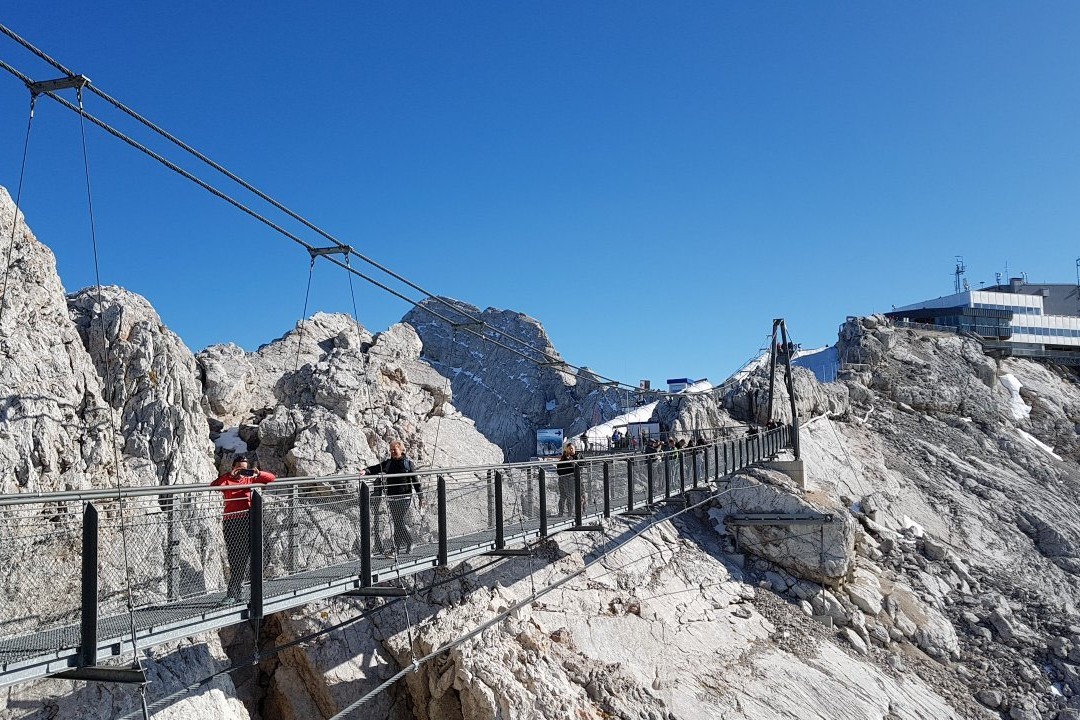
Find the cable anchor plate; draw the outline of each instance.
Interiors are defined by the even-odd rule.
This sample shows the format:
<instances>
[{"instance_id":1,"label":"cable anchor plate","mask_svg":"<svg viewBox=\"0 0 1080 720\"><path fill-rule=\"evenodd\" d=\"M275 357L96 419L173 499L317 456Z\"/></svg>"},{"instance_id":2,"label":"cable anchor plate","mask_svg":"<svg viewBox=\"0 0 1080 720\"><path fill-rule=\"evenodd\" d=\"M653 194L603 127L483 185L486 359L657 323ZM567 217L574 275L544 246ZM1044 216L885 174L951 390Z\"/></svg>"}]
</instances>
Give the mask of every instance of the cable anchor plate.
<instances>
[{"instance_id":1,"label":"cable anchor plate","mask_svg":"<svg viewBox=\"0 0 1080 720\"><path fill-rule=\"evenodd\" d=\"M80 75L74 75L56 79L38 82L28 83L29 90L34 95L72 88L81 88L90 84L90 80L86 76Z\"/></svg>"}]
</instances>

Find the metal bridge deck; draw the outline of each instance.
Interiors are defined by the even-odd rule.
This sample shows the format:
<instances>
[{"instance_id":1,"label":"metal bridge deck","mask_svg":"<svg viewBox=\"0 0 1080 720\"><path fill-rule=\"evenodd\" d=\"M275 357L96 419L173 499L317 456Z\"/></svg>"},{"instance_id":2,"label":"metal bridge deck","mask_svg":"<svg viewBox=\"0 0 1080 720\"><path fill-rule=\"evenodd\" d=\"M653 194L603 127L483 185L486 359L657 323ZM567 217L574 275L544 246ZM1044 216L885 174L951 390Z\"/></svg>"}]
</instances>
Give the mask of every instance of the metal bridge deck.
<instances>
[{"instance_id":1,"label":"metal bridge deck","mask_svg":"<svg viewBox=\"0 0 1080 720\"><path fill-rule=\"evenodd\" d=\"M196 634L235 625L250 619L250 608L242 601L224 606L225 592L216 592L196 598L137 608L133 616L138 647L145 647ZM73 624L0 640L0 685L7 685L70 669L76 665L80 643L80 625ZM279 612L358 589L361 585L360 562L356 561L264 581L264 614ZM438 565L437 543L415 545L412 553L395 558L373 557L372 562L372 581L382 583L410 576ZM104 657L121 655L131 651L131 617L125 613L99 617L99 655ZM487 530L448 540L448 558L457 562L495 550L495 530ZM516 531L504 534L506 544L522 544L540 537L540 520L529 520ZM574 527L574 518L548 518L548 531L552 533ZM602 514L583 515L583 520L596 521Z\"/></svg>"}]
</instances>

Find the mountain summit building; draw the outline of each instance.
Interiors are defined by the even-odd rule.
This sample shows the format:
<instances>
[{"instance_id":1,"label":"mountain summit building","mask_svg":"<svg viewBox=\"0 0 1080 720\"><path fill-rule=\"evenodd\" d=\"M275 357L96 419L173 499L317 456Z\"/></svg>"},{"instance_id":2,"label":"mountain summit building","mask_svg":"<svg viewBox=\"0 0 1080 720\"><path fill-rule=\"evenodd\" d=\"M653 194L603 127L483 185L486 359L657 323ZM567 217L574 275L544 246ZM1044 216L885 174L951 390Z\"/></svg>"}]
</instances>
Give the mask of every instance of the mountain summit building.
<instances>
[{"instance_id":1,"label":"mountain summit building","mask_svg":"<svg viewBox=\"0 0 1080 720\"><path fill-rule=\"evenodd\" d=\"M959 333L972 333L979 336L986 350L996 355L1041 358L1065 364L1080 365L1080 284L1028 284L1021 278L1011 278L1009 283L978 290L970 290L897 308L886 314L892 319L947 328Z\"/></svg>"}]
</instances>

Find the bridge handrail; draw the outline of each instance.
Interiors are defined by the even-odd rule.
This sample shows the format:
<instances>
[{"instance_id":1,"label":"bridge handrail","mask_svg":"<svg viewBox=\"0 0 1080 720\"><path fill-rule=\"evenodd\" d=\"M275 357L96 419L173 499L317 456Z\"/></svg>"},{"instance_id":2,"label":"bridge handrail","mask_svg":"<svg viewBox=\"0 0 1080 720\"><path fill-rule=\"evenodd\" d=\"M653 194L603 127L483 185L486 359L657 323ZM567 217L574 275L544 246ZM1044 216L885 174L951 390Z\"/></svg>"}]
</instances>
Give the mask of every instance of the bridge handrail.
<instances>
[{"instance_id":1,"label":"bridge handrail","mask_svg":"<svg viewBox=\"0 0 1080 720\"><path fill-rule=\"evenodd\" d=\"M58 502L71 502L101 500L113 500L123 498L164 496L197 492L221 492L221 487L198 483L182 484L138 486L71 491L55 491L40 493L22 493L0 494L0 507ZM280 478L273 482L274 487L302 486L336 482L363 481L362 478L396 478L415 475L430 481L441 475L476 473L492 471L548 468L558 462L557 458L510 463L434 468L416 468L413 473L391 474L387 473L362 475L351 473L323 476L303 476ZM605 455L603 459L615 461L641 457L645 455L669 456L679 452L690 452L698 448L711 447L721 443L739 439L745 436L713 440L706 444L675 450L663 450L652 452L640 450ZM229 485L229 490L266 489L268 485L254 483ZM601 462L597 457L578 458L582 462Z\"/></svg>"}]
</instances>

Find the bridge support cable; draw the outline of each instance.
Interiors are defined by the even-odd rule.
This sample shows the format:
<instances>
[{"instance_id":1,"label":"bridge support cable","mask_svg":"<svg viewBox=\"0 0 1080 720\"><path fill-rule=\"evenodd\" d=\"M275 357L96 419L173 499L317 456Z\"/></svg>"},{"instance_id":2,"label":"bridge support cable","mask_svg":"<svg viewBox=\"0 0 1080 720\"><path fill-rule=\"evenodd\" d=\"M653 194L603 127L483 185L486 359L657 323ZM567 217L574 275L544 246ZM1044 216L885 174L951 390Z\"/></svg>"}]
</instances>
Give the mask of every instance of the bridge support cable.
<instances>
[{"instance_id":1,"label":"bridge support cable","mask_svg":"<svg viewBox=\"0 0 1080 720\"><path fill-rule=\"evenodd\" d=\"M294 365L294 372L298 372L302 347L302 343L304 332L306 325L307 312L315 262L317 256L313 254L310 259L309 270L305 291L303 308L299 324L300 325L298 335L296 357Z\"/></svg>"},{"instance_id":2,"label":"bridge support cable","mask_svg":"<svg viewBox=\"0 0 1080 720\"><path fill-rule=\"evenodd\" d=\"M384 265L354 250L343 242L140 114L90 83L88 79L75 73L0 23L0 32L67 76L58 80L38 83L1 60L0 67L23 81L30 88L39 88L39 92L46 95L140 151L283 235L302 245L310 252L318 249L233 198L95 117L57 96L54 91L63 87L84 87L95 95L273 207L334 244L335 248L322 249L351 254L383 273L432 300L484 327L490 327L486 322L415 283ZM500 330L500 335L526 349L527 353L476 332L478 337L517 354L537 364L545 362L529 354L543 355L543 350L530 342ZM394 295L452 324L452 320L357 271L347 268L352 272ZM560 362L557 371L575 376L582 367ZM597 375L602 380L610 380L621 388L637 390L636 386ZM345 267L346 263L331 259L336 264ZM672 395L663 391L655 391L657 395Z\"/></svg>"},{"instance_id":3,"label":"bridge support cable","mask_svg":"<svg viewBox=\"0 0 1080 720\"><path fill-rule=\"evenodd\" d=\"M451 327L451 340L449 356L449 363L447 366L446 378L447 386L447 398L452 397L453 392L452 383L450 377L454 369L453 362L456 345L457 327L453 325ZM436 462L436 458L441 428L441 422L445 413L440 407L436 428L436 432L433 446L431 459L433 464Z\"/></svg>"},{"instance_id":4,"label":"bridge support cable","mask_svg":"<svg viewBox=\"0 0 1080 720\"><path fill-rule=\"evenodd\" d=\"M130 551L128 541L124 499L121 493L123 466L118 443L120 434L116 424L116 418L110 403L106 402L106 408L110 415L111 446L116 476L118 511L125 575L125 583L129 626L133 656L132 669L140 673L145 673L139 651L136 627ZM97 310L101 333L101 350L104 364L106 392L111 392L113 385L112 365L109 355L110 350L105 323L105 306L103 302L99 255L94 212L92 190L84 116L83 87L81 83L77 88L78 107L80 115L80 130L86 187L96 289ZM139 684L144 715L148 720L149 716L146 706L146 683Z\"/></svg>"},{"instance_id":5,"label":"bridge support cable","mask_svg":"<svg viewBox=\"0 0 1080 720\"><path fill-rule=\"evenodd\" d=\"M3 321L4 309L7 304L8 298L7 291L16 232L19 225L19 215L21 198L28 155L28 150L34 116L37 93L31 93L27 125L16 193L14 201L15 207L11 234L5 257L5 266L2 289L0 289L0 334L3 334Z\"/></svg>"}]
</instances>

